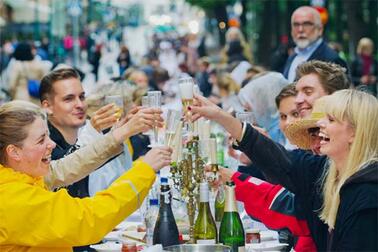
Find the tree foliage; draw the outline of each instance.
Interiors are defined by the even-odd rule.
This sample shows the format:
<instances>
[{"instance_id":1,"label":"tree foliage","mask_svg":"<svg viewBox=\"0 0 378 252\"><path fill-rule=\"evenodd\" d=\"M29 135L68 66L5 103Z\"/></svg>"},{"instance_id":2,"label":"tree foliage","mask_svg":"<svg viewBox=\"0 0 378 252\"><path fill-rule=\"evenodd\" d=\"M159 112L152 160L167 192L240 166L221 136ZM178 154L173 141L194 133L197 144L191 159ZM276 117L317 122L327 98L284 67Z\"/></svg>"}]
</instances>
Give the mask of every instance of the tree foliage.
<instances>
[{"instance_id":1,"label":"tree foliage","mask_svg":"<svg viewBox=\"0 0 378 252\"><path fill-rule=\"evenodd\" d=\"M223 5L223 6L232 5L237 1L235 0L187 0L185 1L194 6L197 6L207 11L211 10L218 6Z\"/></svg>"}]
</instances>

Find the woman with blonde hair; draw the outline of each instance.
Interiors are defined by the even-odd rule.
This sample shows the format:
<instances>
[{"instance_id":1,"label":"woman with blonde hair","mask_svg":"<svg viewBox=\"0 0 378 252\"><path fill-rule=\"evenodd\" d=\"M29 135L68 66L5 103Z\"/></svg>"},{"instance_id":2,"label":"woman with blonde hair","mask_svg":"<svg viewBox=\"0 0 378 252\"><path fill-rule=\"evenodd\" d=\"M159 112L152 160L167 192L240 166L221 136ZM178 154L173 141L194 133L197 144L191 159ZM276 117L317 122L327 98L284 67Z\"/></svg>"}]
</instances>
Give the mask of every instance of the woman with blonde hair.
<instances>
[{"instance_id":1,"label":"woman with blonde hair","mask_svg":"<svg viewBox=\"0 0 378 252\"><path fill-rule=\"evenodd\" d=\"M49 171L52 150L55 146L54 142L50 139L45 115L39 107L28 102L13 101L0 106L0 208L0 251L72 251L72 247L94 243L98 242L119 223L139 207L155 179L155 172L170 163L171 149L165 148L153 149L142 158L134 163L132 168L114 181L108 189L98 192L95 196L80 199L72 197L68 194L66 189L61 189L56 192L47 191L43 178ZM134 123L128 122L122 130L134 135L136 128ZM140 120L139 124L144 124Z\"/></svg>"},{"instance_id":2,"label":"woman with blonde hair","mask_svg":"<svg viewBox=\"0 0 378 252\"><path fill-rule=\"evenodd\" d=\"M286 151L284 147L274 142L260 133L249 124L241 122L224 112L201 96L196 97L197 103L189 109L193 112L193 119L203 116L220 123L237 141L237 148L244 152L270 179L283 186L295 195L295 201L290 209L302 212L300 218L306 220L312 236L319 251L378 251L378 245L378 189L378 100L371 95L357 90L348 89L335 92L324 100L324 114L318 113L311 116L318 118L316 126L320 128L320 151L323 156L318 156L302 150ZM293 123L300 130L307 125L304 119Z\"/></svg>"},{"instance_id":3,"label":"woman with blonde hair","mask_svg":"<svg viewBox=\"0 0 378 252\"><path fill-rule=\"evenodd\" d=\"M231 64L236 62L245 61L252 63L252 55L250 47L244 37L240 29L236 27L231 27L227 30L226 35L226 44L221 53L222 55L222 62L225 63Z\"/></svg>"},{"instance_id":4,"label":"woman with blonde hair","mask_svg":"<svg viewBox=\"0 0 378 252\"><path fill-rule=\"evenodd\" d=\"M239 92L240 88L240 86L235 82L229 73L219 73L218 75L217 73L217 78L216 85L218 86L219 90L221 96L224 97L234 94L236 94Z\"/></svg>"},{"instance_id":5,"label":"woman with blonde hair","mask_svg":"<svg viewBox=\"0 0 378 252\"><path fill-rule=\"evenodd\" d=\"M321 153L326 155L330 158L329 166L324 176L324 185L323 189L324 201L320 217L332 229L331 233L337 242L347 230L340 231L340 227L351 229L354 221L367 222L375 220L375 224L377 224L377 201L372 198L377 196L378 155L378 102L376 98L359 91L345 90L336 92L328 98L329 100L325 109L326 117L318 121L318 125L320 129L319 135L322 139L320 149ZM375 228L375 238L377 234L377 226ZM365 230L370 233L374 230ZM367 209L366 205L371 205Z\"/></svg>"}]
</instances>

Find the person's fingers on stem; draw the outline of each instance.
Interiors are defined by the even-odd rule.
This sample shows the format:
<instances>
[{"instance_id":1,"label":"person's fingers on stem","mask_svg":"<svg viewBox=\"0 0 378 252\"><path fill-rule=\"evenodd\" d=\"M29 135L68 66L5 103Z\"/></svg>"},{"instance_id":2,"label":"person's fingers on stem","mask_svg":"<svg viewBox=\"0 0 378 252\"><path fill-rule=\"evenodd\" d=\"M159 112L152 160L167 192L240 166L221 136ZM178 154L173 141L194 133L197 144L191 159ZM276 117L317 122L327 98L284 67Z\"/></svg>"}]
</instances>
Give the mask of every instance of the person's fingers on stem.
<instances>
[{"instance_id":1,"label":"person's fingers on stem","mask_svg":"<svg viewBox=\"0 0 378 252\"><path fill-rule=\"evenodd\" d=\"M142 109L142 107L139 106L131 108L127 114L128 115L136 114L138 111Z\"/></svg>"},{"instance_id":2,"label":"person's fingers on stem","mask_svg":"<svg viewBox=\"0 0 378 252\"><path fill-rule=\"evenodd\" d=\"M204 96L197 94L195 94L194 97L195 101L201 104L208 104L209 102Z\"/></svg>"},{"instance_id":3,"label":"person's fingers on stem","mask_svg":"<svg viewBox=\"0 0 378 252\"><path fill-rule=\"evenodd\" d=\"M113 104L108 104L98 110L94 113L94 117L97 119L102 119L111 116L113 114L115 114L116 110L114 108L115 105Z\"/></svg>"},{"instance_id":4,"label":"person's fingers on stem","mask_svg":"<svg viewBox=\"0 0 378 252\"><path fill-rule=\"evenodd\" d=\"M194 122L198 120L198 119L202 117L200 114L193 114L191 118L191 121Z\"/></svg>"},{"instance_id":5,"label":"person's fingers on stem","mask_svg":"<svg viewBox=\"0 0 378 252\"><path fill-rule=\"evenodd\" d=\"M113 103L109 103L111 104L108 104L102 107L95 112L95 114L102 114L112 109L113 107L114 109L115 104Z\"/></svg>"}]
</instances>

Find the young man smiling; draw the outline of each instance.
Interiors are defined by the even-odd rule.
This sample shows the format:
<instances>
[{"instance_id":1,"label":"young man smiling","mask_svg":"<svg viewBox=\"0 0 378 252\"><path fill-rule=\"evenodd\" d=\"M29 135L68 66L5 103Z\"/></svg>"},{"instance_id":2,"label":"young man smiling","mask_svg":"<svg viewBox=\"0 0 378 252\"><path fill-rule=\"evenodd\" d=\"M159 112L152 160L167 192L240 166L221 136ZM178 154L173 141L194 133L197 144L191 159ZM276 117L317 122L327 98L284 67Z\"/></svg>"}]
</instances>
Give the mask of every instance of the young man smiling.
<instances>
[{"instance_id":1,"label":"young man smiling","mask_svg":"<svg viewBox=\"0 0 378 252\"><path fill-rule=\"evenodd\" d=\"M295 100L296 105L301 118L306 118L310 116L314 102L319 98L325 95L329 95L338 90L350 88L350 84L343 68L336 64L319 61L313 61L305 62L298 66L297 71L296 69L298 82L297 80L296 86L297 94Z\"/></svg>"},{"instance_id":2,"label":"young man smiling","mask_svg":"<svg viewBox=\"0 0 378 252\"><path fill-rule=\"evenodd\" d=\"M85 93L81 84L79 75L74 69L68 68L62 68L64 69L55 70L46 75L41 81L40 94L40 98L42 106L47 112L48 118L48 125L50 133L50 138L56 143L56 147L53 149L52 156L52 160L59 159L71 153L80 147L76 145L79 129L85 124L86 118L86 112L87 106L85 102ZM89 196L88 189L88 176L68 187L68 190L71 196L83 198L84 197Z\"/></svg>"}]
</instances>

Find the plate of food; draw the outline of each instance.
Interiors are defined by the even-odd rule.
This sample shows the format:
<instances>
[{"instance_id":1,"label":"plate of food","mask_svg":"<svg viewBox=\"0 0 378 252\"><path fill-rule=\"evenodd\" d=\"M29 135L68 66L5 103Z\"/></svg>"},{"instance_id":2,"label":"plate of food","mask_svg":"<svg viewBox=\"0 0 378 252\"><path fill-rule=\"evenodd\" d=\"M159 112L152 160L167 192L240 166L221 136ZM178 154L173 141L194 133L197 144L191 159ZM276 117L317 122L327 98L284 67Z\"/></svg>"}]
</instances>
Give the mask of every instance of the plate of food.
<instances>
[{"instance_id":1,"label":"plate of food","mask_svg":"<svg viewBox=\"0 0 378 252\"><path fill-rule=\"evenodd\" d=\"M94 249L99 252L120 252L122 248L122 244L114 242L106 242L106 243L91 245L90 244L90 248Z\"/></svg>"},{"instance_id":2,"label":"plate of food","mask_svg":"<svg viewBox=\"0 0 378 252\"><path fill-rule=\"evenodd\" d=\"M252 252L269 251L280 251L287 246L289 245L285 243L280 243L276 241L270 241L272 242L268 242L256 243L246 244L246 249L248 252Z\"/></svg>"}]
</instances>

